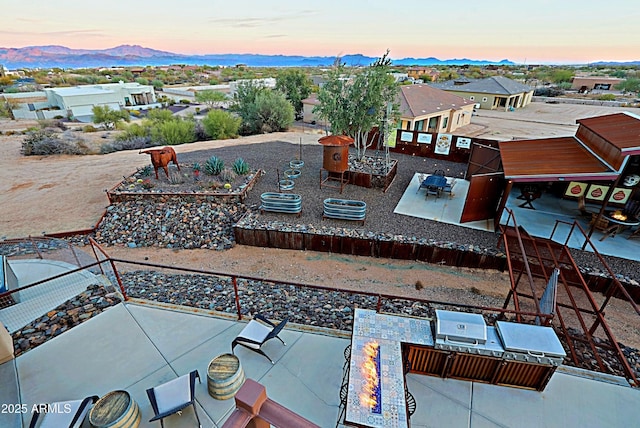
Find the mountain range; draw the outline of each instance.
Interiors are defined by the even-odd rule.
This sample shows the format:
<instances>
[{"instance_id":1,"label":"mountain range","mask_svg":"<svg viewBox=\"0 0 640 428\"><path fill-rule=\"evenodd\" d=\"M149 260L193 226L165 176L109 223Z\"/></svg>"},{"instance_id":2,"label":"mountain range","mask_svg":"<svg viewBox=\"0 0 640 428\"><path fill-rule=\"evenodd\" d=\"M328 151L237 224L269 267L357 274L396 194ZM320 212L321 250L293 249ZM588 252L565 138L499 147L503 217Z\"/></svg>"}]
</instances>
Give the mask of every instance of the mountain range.
<instances>
[{"instance_id":1,"label":"mountain range","mask_svg":"<svg viewBox=\"0 0 640 428\"><path fill-rule=\"evenodd\" d=\"M33 46L19 48L0 48L0 64L9 69L26 68L75 68L129 66L157 66L177 64L221 66L234 66L238 64L244 64L248 66L272 66L277 67L300 66L320 67L332 65L337 57L246 54L221 54L187 55L157 50L135 45L124 45L102 50L76 49L55 45ZM514 65L514 63L506 59L499 61L460 59L450 59L442 60L432 57L426 58L405 58L392 60L394 65L415 65L419 66L434 65ZM341 61L350 66L370 65L376 58L358 54L341 56Z\"/></svg>"}]
</instances>

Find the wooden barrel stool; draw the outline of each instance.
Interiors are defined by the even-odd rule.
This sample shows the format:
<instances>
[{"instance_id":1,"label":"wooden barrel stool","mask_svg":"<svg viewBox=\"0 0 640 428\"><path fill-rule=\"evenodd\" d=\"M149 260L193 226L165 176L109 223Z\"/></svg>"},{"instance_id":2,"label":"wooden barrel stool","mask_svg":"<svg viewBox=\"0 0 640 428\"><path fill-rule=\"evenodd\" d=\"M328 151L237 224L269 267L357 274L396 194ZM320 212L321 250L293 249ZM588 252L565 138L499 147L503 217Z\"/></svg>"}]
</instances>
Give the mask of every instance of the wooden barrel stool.
<instances>
[{"instance_id":1,"label":"wooden barrel stool","mask_svg":"<svg viewBox=\"0 0 640 428\"><path fill-rule=\"evenodd\" d=\"M141 414L137 403L132 399L127 391L120 390L110 392L98 400L89 412L89 421L91 425L96 428L137 428L141 420Z\"/></svg>"},{"instance_id":2,"label":"wooden barrel stool","mask_svg":"<svg viewBox=\"0 0 640 428\"><path fill-rule=\"evenodd\" d=\"M235 355L226 353L214 358L209 365L207 374L208 392L214 398L220 400L225 400L233 397L243 384L245 380L245 375L239 360Z\"/></svg>"}]
</instances>

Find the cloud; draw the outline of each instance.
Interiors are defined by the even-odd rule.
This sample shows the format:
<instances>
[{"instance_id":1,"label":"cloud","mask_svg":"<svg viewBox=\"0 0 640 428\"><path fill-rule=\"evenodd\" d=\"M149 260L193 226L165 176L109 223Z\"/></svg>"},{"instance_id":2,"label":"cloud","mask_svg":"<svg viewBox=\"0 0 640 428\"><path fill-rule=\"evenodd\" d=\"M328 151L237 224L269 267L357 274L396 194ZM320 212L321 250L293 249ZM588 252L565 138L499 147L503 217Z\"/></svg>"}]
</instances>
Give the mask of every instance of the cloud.
<instances>
[{"instance_id":1,"label":"cloud","mask_svg":"<svg viewBox=\"0 0 640 428\"><path fill-rule=\"evenodd\" d=\"M92 37L97 38L106 37L102 30L94 29L88 29L86 30L72 30L50 31L24 31L4 30L0 30L0 35L6 35L17 36L15 35L32 37L33 36L37 37L41 36L58 37L75 37L79 36L88 37Z\"/></svg>"},{"instance_id":2,"label":"cloud","mask_svg":"<svg viewBox=\"0 0 640 428\"><path fill-rule=\"evenodd\" d=\"M285 34L274 34L272 35L267 35L262 37L268 39L279 38L284 38L289 36Z\"/></svg>"},{"instance_id":3,"label":"cloud","mask_svg":"<svg viewBox=\"0 0 640 428\"><path fill-rule=\"evenodd\" d=\"M254 28L268 26L287 21L291 21L305 17L311 16L317 14L319 11L311 10L302 10L302 11L286 13L279 15L268 17L255 17L219 18L212 18L207 21L210 23L245 28Z\"/></svg>"}]
</instances>

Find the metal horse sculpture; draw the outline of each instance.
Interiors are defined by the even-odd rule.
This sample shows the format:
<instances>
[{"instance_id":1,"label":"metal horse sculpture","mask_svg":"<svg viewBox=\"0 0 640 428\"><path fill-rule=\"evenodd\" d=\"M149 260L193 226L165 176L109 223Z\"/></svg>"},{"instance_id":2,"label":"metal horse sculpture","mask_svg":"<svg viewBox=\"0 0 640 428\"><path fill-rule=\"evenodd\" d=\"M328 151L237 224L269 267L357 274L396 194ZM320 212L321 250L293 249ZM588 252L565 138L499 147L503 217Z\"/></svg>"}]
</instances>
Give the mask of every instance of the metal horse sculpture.
<instances>
[{"instance_id":1,"label":"metal horse sculpture","mask_svg":"<svg viewBox=\"0 0 640 428\"><path fill-rule=\"evenodd\" d=\"M161 149L150 149L142 151L139 153L150 154L151 158L151 162L154 168L156 179L158 179L158 169L159 167L163 168L168 178L169 178L168 166L169 162L173 162L177 167L178 171L180 171L180 167L178 163L176 153L172 147L165 147Z\"/></svg>"}]
</instances>

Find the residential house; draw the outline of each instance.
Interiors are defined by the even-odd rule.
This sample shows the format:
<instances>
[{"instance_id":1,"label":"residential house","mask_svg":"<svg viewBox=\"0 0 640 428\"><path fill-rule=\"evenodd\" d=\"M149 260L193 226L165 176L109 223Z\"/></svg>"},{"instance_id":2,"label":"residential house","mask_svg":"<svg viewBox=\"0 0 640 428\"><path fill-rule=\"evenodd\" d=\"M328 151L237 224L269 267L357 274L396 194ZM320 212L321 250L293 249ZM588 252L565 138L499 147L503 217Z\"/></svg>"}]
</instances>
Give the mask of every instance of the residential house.
<instances>
[{"instance_id":1,"label":"residential house","mask_svg":"<svg viewBox=\"0 0 640 428\"><path fill-rule=\"evenodd\" d=\"M67 117L73 117L81 121L92 121L92 110L94 106L107 106L112 109L143 110L162 107L157 101L153 86L121 82L115 83L92 85L85 85L72 87L48 88L38 92L24 92L16 94L6 94L5 98L13 100L16 108L12 109L14 117L24 119L50 119L58 116Z\"/></svg>"},{"instance_id":2,"label":"residential house","mask_svg":"<svg viewBox=\"0 0 640 428\"><path fill-rule=\"evenodd\" d=\"M401 121L399 129L428 132L452 132L460 127L470 124L474 106L474 102L453 94L424 84L400 86L396 101L400 105Z\"/></svg>"},{"instance_id":3,"label":"residential house","mask_svg":"<svg viewBox=\"0 0 640 428\"><path fill-rule=\"evenodd\" d=\"M142 110L161 107L160 103L157 102L154 87L150 85L141 85L137 83L128 83L121 82L115 83L59 88L44 89L50 105L64 112L64 116L72 116L80 120L91 120L93 106L106 106L112 109Z\"/></svg>"},{"instance_id":4,"label":"residential house","mask_svg":"<svg viewBox=\"0 0 640 428\"><path fill-rule=\"evenodd\" d=\"M440 83L432 83L430 86L464 97L476 103L477 107L483 109L503 109L506 111L511 109L522 108L529 104L532 100L534 89L527 85L522 84L511 79L501 76L493 76L482 79L469 79L464 77Z\"/></svg>"},{"instance_id":5,"label":"residential house","mask_svg":"<svg viewBox=\"0 0 640 428\"><path fill-rule=\"evenodd\" d=\"M603 90L607 91L614 90L615 86L621 83L624 79L605 76L575 76L572 80L571 84L572 84L571 88L579 91L580 92L584 92L596 90Z\"/></svg>"},{"instance_id":6,"label":"residential house","mask_svg":"<svg viewBox=\"0 0 640 428\"><path fill-rule=\"evenodd\" d=\"M401 122L398 126L402 129L429 132L451 132L458 128L470 124L474 103L461 97L424 85L403 85L398 88L396 100L401 113ZM316 93L303 100L303 122L328 126L327 122L321 120L313 112L313 108L319 104Z\"/></svg>"},{"instance_id":7,"label":"residential house","mask_svg":"<svg viewBox=\"0 0 640 428\"><path fill-rule=\"evenodd\" d=\"M303 108L303 122L313 124L317 124L323 126L329 126L329 122L319 118L313 111L314 107L320 104L316 93L312 93L307 99L302 100Z\"/></svg>"},{"instance_id":8,"label":"residential house","mask_svg":"<svg viewBox=\"0 0 640 428\"><path fill-rule=\"evenodd\" d=\"M409 67L407 70L407 75L412 78L416 80L425 78L422 76L429 76L429 80L434 82L439 78L440 72L434 68L424 67Z\"/></svg>"}]
</instances>

